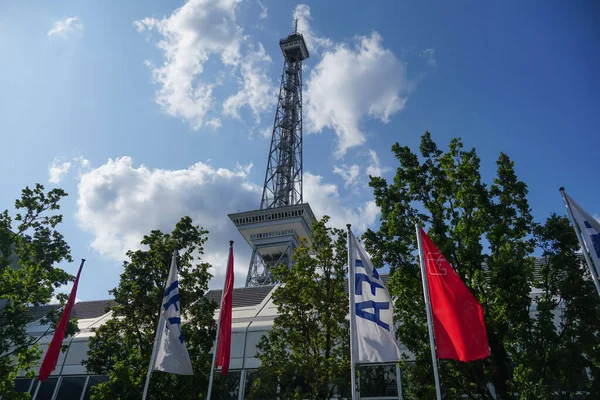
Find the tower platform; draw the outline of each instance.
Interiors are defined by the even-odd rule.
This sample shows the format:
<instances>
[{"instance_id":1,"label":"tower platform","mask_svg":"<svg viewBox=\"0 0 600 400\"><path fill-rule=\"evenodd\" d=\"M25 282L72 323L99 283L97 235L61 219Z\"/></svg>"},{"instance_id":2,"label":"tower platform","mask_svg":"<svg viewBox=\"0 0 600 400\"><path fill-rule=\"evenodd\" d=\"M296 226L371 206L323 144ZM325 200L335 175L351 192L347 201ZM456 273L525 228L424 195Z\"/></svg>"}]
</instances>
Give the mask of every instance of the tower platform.
<instances>
[{"instance_id":1,"label":"tower platform","mask_svg":"<svg viewBox=\"0 0 600 400\"><path fill-rule=\"evenodd\" d=\"M308 203L294 205L260 210L228 214L228 216L250 246L257 249L262 257L269 254L280 253L285 250L284 246L291 241L297 246L301 236L307 240L307 245L312 245L310 232L313 224L316 219Z\"/></svg>"},{"instance_id":2,"label":"tower platform","mask_svg":"<svg viewBox=\"0 0 600 400\"><path fill-rule=\"evenodd\" d=\"M293 252L299 244L301 238L306 239L306 245L311 247L311 228L316 219L308 203L229 214L227 215L244 238L253 249L251 267L247 279L246 286L255 286L272 283L272 278L270 274L270 267L282 263L290 265Z\"/></svg>"}]
</instances>

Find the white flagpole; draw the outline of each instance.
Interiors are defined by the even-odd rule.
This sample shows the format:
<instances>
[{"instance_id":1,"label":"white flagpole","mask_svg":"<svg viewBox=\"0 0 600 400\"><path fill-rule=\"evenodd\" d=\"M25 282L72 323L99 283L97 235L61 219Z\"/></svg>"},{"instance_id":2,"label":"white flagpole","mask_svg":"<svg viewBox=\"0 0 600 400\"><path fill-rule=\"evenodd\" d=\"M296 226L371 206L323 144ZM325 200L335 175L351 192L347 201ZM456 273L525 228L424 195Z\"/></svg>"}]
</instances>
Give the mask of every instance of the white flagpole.
<instances>
[{"instance_id":1,"label":"white flagpole","mask_svg":"<svg viewBox=\"0 0 600 400\"><path fill-rule=\"evenodd\" d=\"M349 302L350 324L350 345L351 367L351 399L356 400L356 373L355 366L356 368L355 359L356 356L355 351L355 337L356 332L354 330L356 321L355 308L355 267L353 264L353 256L352 239L353 235L351 229L351 225L347 223L347 236L348 258L348 274L349 278L348 280Z\"/></svg>"},{"instance_id":2,"label":"white flagpole","mask_svg":"<svg viewBox=\"0 0 600 400\"><path fill-rule=\"evenodd\" d=\"M419 254L422 278L424 298L426 306L427 317L431 351L435 382L436 390L437 400L442 400L439 378L438 367L435 343L432 320L432 315L426 269L426 261L424 257L421 232L419 224L415 224Z\"/></svg>"},{"instance_id":3,"label":"white flagpole","mask_svg":"<svg viewBox=\"0 0 600 400\"><path fill-rule=\"evenodd\" d=\"M207 396L206 400L210 400L211 398L214 372L215 368L216 356L218 348L218 344L220 329L220 324L222 312L222 307L223 299L226 287L227 279L225 279L223 288L222 292L221 301L219 307L219 317L217 322L217 326L215 344L213 355L212 359L211 368L209 379L209 384ZM229 252L226 272L225 276L227 277L228 275L230 260L230 256L231 252ZM230 248L232 248L234 241L230 240Z\"/></svg>"},{"instance_id":4,"label":"white flagpole","mask_svg":"<svg viewBox=\"0 0 600 400\"><path fill-rule=\"evenodd\" d=\"M149 384L155 361L157 352L157 346L161 339L164 328L164 321L162 313L162 301L159 311L160 315L155 336L152 353L145 383L142 400L146 400L149 387ZM174 250L172 257L175 258L177 254L177 250ZM169 278L167 276L167 283Z\"/></svg>"},{"instance_id":5,"label":"white flagpole","mask_svg":"<svg viewBox=\"0 0 600 400\"><path fill-rule=\"evenodd\" d=\"M157 332L156 333L151 357L147 375L144 388L143 397L142 399L145 400L147 397L149 386L149 384L155 361L157 352L157 346L162 336L162 332L164 329L164 320L162 314L161 314L157 328Z\"/></svg>"},{"instance_id":6,"label":"white flagpole","mask_svg":"<svg viewBox=\"0 0 600 400\"><path fill-rule=\"evenodd\" d=\"M574 217L572 209L570 203L566 197L564 187L561 187L559 190L566 207L574 229L580 245L591 275L599 295L600 295L600 283L592 260L589 255L582 236L581 235L580 228ZM600 266L598 266L598 270L600 270Z\"/></svg>"}]
</instances>

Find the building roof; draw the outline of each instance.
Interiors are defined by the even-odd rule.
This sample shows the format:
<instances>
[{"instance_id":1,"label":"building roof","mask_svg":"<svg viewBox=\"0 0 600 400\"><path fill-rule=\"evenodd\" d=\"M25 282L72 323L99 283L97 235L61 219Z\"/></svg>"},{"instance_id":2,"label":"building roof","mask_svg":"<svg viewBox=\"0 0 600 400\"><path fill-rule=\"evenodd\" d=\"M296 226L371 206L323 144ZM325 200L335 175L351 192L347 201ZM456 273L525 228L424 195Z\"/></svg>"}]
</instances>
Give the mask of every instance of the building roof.
<instances>
[{"instance_id":1,"label":"building roof","mask_svg":"<svg viewBox=\"0 0 600 400\"><path fill-rule=\"evenodd\" d=\"M107 309L113 302L112 298L106 300L84 301L76 303L73 308L71 314L72 318L84 319L97 318L107 313Z\"/></svg>"},{"instance_id":2,"label":"building roof","mask_svg":"<svg viewBox=\"0 0 600 400\"><path fill-rule=\"evenodd\" d=\"M85 319L97 318L107 313L106 309L113 300L108 298L107 300L85 301L77 302L73 307L70 318ZM58 304L50 304L48 305L43 305L29 308L29 312L36 320L45 317L49 311L58 308Z\"/></svg>"},{"instance_id":3,"label":"building roof","mask_svg":"<svg viewBox=\"0 0 600 400\"><path fill-rule=\"evenodd\" d=\"M245 307L252 307L260 304L271 291L274 287L274 285L270 285L266 286L234 288L232 296L232 308ZM222 295L222 290L210 290L206 295L206 297L216 302L220 308L220 304Z\"/></svg>"},{"instance_id":4,"label":"building roof","mask_svg":"<svg viewBox=\"0 0 600 400\"><path fill-rule=\"evenodd\" d=\"M51 304L47 305L43 305L32 307L29 308L29 314L32 315L35 320L45 317L47 313L54 309L58 308L58 304Z\"/></svg>"}]
</instances>

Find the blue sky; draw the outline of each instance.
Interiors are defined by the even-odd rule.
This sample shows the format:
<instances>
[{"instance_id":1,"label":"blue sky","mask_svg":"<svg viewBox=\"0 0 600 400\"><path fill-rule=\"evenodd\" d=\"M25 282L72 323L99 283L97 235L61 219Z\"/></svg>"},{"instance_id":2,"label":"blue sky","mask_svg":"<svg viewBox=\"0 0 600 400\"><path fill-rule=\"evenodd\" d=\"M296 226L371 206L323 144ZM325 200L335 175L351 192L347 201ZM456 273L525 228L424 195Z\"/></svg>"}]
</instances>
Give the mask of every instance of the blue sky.
<instances>
[{"instance_id":1,"label":"blue sky","mask_svg":"<svg viewBox=\"0 0 600 400\"><path fill-rule=\"evenodd\" d=\"M493 179L495 159L502 150L514 159L519 177L528 184L534 216L540 221L553 212L565 212L557 189L562 185L589 213L600 213L597 184L600 112L599 50L600 6L587 1L507 2L359 2L337 1L306 3L265 0L211 0L122 2L82 1L0 1L0 130L2 138L0 209L10 208L24 186L37 183L65 188L70 195L63 203L63 231L77 258L88 259L77 296L82 300L101 299L117 284L125 249L133 247L150 228L168 229L184 214L211 231L205 258L215 266L213 287L221 286L229 238L236 240L236 284L243 285L250 251L225 214L258 207L269 142L264 133L270 133L282 63L278 40L290 33L294 14L311 48L304 75L305 125L305 198L319 217L326 212L336 225L351 222L359 231L377 225L377 211L367 184L369 171L391 179L396 163L389 149L396 141L416 149L421 135L427 129L442 147L459 135L467 148L476 147L482 160L482 172L487 183ZM62 265L74 274L78 263Z\"/></svg>"}]
</instances>

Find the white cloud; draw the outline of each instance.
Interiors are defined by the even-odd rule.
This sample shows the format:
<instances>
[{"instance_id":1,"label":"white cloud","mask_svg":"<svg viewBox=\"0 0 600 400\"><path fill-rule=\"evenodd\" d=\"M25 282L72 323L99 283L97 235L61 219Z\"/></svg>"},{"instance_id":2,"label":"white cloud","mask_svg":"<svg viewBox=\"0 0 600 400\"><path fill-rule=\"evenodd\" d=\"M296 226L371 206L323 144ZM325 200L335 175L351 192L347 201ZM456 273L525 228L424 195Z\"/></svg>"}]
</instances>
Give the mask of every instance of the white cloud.
<instances>
[{"instance_id":1,"label":"white cloud","mask_svg":"<svg viewBox=\"0 0 600 400\"><path fill-rule=\"evenodd\" d=\"M384 123L388 122L392 115L403 109L406 101L406 94L412 89L412 84L407 78L405 63L401 62L390 50L383 47L381 36L375 31L369 36L358 37L354 45L339 44L333 49L324 53L322 59L311 72L305 95L305 104L307 128L308 132L320 132L326 127L333 129L338 136L337 157L343 156L348 148L365 143L365 136L358 125L366 117L377 119Z\"/></svg>"},{"instance_id":2,"label":"white cloud","mask_svg":"<svg viewBox=\"0 0 600 400\"><path fill-rule=\"evenodd\" d=\"M338 166L334 166L333 172L339 175L343 178L345 183L345 187L357 183L357 179L360 171L360 167L356 164L349 167L345 164L344 164L339 167Z\"/></svg>"},{"instance_id":3,"label":"white cloud","mask_svg":"<svg viewBox=\"0 0 600 400\"><path fill-rule=\"evenodd\" d=\"M241 76L239 80L239 91L235 94L226 99L223 105L224 114L240 120L239 111L243 106L248 106L252 110L256 123L260 124L260 114L272 108L275 103L277 94L276 88L272 85L267 73L267 66L271 63L271 59L264 49L261 43L258 43L258 50L250 50L248 54L240 64Z\"/></svg>"},{"instance_id":4,"label":"white cloud","mask_svg":"<svg viewBox=\"0 0 600 400\"><path fill-rule=\"evenodd\" d=\"M61 182L62 178L66 175L71 167L71 162L61 162L57 159L54 159L48 169L49 177L49 183L57 184Z\"/></svg>"},{"instance_id":5,"label":"white cloud","mask_svg":"<svg viewBox=\"0 0 600 400\"><path fill-rule=\"evenodd\" d=\"M261 12L259 16L259 20L260 18L261 20L267 18L268 14L268 8L259 0L257 0L258 3L261 9Z\"/></svg>"},{"instance_id":6,"label":"white cloud","mask_svg":"<svg viewBox=\"0 0 600 400\"><path fill-rule=\"evenodd\" d=\"M371 162L367 168L366 171L367 175L373 176L374 177L378 177L388 170L388 168L381 168L379 158L375 150L370 149L369 154L371 158Z\"/></svg>"},{"instance_id":7,"label":"white cloud","mask_svg":"<svg viewBox=\"0 0 600 400\"><path fill-rule=\"evenodd\" d=\"M273 132L273 128L271 127L266 127L260 131L261 137L265 139L270 139L272 136Z\"/></svg>"},{"instance_id":8,"label":"white cloud","mask_svg":"<svg viewBox=\"0 0 600 400\"><path fill-rule=\"evenodd\" d=\"M420 52L419 55L421 58L425 59L426 62L429 66L434 67L437 65L435 57L434 58L435 49L431 48L427 49L425 49Z\"/></svg>"},{"instance_id":9,"label":"white cloud","mask_svg":"<svg viewBox=\"0 0 600 400\"><path fill-rule=\"evenodd\" d=\"M304 4L298 4L293 14L293 19L298 21L298 32L302 34L304 38L310 54L318 54L323 50L330 48L333 44L331 40L327 38L317 36L312 30L310 22L312 18L309 5Z\"/></svg>"},{"instance_id":10,"label":"white cloud","mask_svg":"<svg viewBox=\"0 0 600 400\"><path fill-rule=\"evenodd\" d=\"M268 58L259 44L259 51L254 51L236 20L236 16L239 0L188 0L182 7L174 11L170 16L161 19L147 18L133 22L138 32L155 31L160 35L160 39L155 46L163 52L164 59L162 65L156 67L150 62L145 63L151 68L154 82L159 85L155 100L166 114L179 118L189 123L192 129L197 130L201 128L207 115L216 103L213 93L214 86L219 85L219 75L214 79L203 74L205 63L211 58L218 59L226 69L239 72L241 77L240 94L233 96L230 107L225 109L235 116L240 107L248 105L255 115L265 110L265 100L259 97L268 92L271 83L265 72L265 64Z\"/></svg>"},{"instance_id":11,"label":"white cloud","mask_svg":"<svg viewBox=\"0 0 600 400\"><path fill-rule=\"evenodd\" d=\"M236 274L241 284L247 272L250 248L241 238L226 213L255 209L262 191L248 180L250 166L239 166L233 170L213 167L200 161L186 169L174 170L150 169L143 165L135 167L130 157L110 159L104 164L81 176L78 188L78 208L76 216L80 227L93 235L92 248L105 256L121 261L125 259L125 252L129 249L138 249L143 235L154 229L171 232L178 220L187 215L193 218L195 223L209 230L209 239L205 247L205 260L211 262L215 268L213 272L217 278L211 285L219 285L224 274L227 257L228 240L239 238L236 248Z\"/></svg>"},{"instance_id":12,"label":"white cloud","mask_svg":"<svg viewBox=\"0 0 600 400\"><path fill-rule=\"evenodd\" d=\"M53 160L48 168L49 178L49 183L57 184L61 182L64 177L74 168L76 172L80 174L88 169L90 165L90 161L81 156L70 159L72 161L63 161L58 157Z\"/></svg>"},{"instance_id":13,"label":"white cloud","mask_svg":"<svg viewBox=\"0 0 600 400\"><path fill-rule=\"evenodd\" d=\"M252 165L238 166L232 170L213 167L205 163L199 162L185 169L173 170L151 169L143 165L135 166L130 156L110 160L82 175L79 183L76 216L79 226L94 236L90 246L98 252L117 261L123 261L127 249L138 249L143 235L156 228L169 233L182 216L188 215L198 224L210 231L203 259L213 265L215 278L211 283L211 287L221 287L226 265L228 240L236 240L236 275L238 284L243 284L247 272L251 249L244 241L228 218L227 213L252 210L257 207L261 189L248 180ZM329 214L333 226L343 228L350 222L358 234L374 224L379 211L372 200L357 207L346 203L340 197L337 186L323 182L322 177L306 172L304 176L304 198L310 205L318 218Z\"/></svg>"},{"instance_id":14,"label":"white cloud","mask_svg":"<svg viewBox=\"0 0 600 400\"><path fill-rule=\"evenodd\" d=\"M351 223L355 233L361 233L374 224L377 216L380 212L374 201L369 201L356 208L350 205L345 205L340 198L337 186L333 184L323 183L323 177L306 172L304 175L304 196L305 202L309 203L317 218L321 218L324 214L330 216L332 226L345 229L346 224Z\"/></svg>"},{"instance_id":15,"label":"white cloud","mask_svg":"<svg viewBox=\"0 0 600 400\"><path fill-rule=\"evenodd\" d=\"M63 20L56 21L50 30L47 34L48 37L67 37L70 32L83 30L84 25L79 17L68 17Z\"/></svg>"},{"instance_id":16,"label":"white cloud","mask_svg":"<svg viewBox=\"0 0 600 400\"><path fill-rule=\"evenodd\" d=\"M206 122L206 125L212 129L214 131L222 127L222 124L220 119L218 118L213 118Z\"/></svg>"},{"instance_id":17,"label":"white cloud","mask_svg":"<svg viewBox=\"0 0 600 400\"><path fill-rule=\"evenodd\" d=\"M90 164L90 161L81 156L77 157L76 156L73 160L78 163L79 163L80 167L83 169L89 168Z\"/></svg>"}]
</instances>

